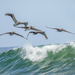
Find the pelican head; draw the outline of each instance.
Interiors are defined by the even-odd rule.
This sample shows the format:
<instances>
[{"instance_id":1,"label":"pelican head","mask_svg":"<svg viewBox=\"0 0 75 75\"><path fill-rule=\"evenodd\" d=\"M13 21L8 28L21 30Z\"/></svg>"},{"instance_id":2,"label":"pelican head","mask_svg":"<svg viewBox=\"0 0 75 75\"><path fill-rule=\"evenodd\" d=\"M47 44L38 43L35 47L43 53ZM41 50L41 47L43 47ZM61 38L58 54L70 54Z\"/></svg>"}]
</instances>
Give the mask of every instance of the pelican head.
<instances>
[{"instance_id":1,"label":"pelican head","mask_svg":"<svg viewBox=\"0 0 75 75\"><path fill-rule=\"evenodd\" d=\"M24 22L27 24L28 26L28 22Z\"/></svg>"},{"instance_id":2,"label":"pelican head","mask_svg":"<svg viewBox=\"0 0 75 75\"><path fill-rule=\"evenodd\" d=\"M36 27L34 26L30 25L32 26L29 27Z\"/></svg>"},{"instance_id":3,"label":"pelican head","mask_svg":"<svg viewBox=\"0 0 75 75\"><path fill-rule=\"evenodd\" d=\"M12 31L15 33L17 31Z\"/></svg>"},{"instance_id":4,"label":"pelican head","mask_svg":"<svg viewBox=\"0 0 75 75\"><path fill-rule=\"evenodd\" d=\"M64 28L61 28L61 30L64 30Z\"/></svg>"}]
</instances>

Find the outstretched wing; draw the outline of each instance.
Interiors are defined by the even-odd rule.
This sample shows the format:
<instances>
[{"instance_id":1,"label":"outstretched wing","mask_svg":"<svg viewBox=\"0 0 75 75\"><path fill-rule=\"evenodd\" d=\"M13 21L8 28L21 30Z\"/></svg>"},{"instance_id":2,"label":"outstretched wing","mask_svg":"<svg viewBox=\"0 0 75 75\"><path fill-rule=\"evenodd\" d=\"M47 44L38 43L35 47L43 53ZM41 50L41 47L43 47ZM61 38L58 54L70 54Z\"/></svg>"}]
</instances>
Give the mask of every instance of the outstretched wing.
<instances>
[{"instance_id":1,"label":"outstretched wing","mask_svg":"<svg viewBox=\"0 0 75 75\"><path fill-rule=\"evenodd\" d=\"M62 29L62 31L70 33L75 35L75 33L70 32L64 29Z\"/></svg>"},{"instance_id":2,"label":"outstretched wing","mask_svg":"<svg viewBox=\"0 0 75 75\"><path fill-rule=\"evenodd\" d=\"M5 32L7 33L0 34L0 36L4 35L5 34L9 34L11 32Z\"/></svg>"},{"instance_id":3,"label":"outstretched wing","mask_svg":"<svg viewBox=\"0 0 75 75\"><path fill-rule=\"evenodd\" d=\"M26 39L27 37L28 39L29 34L34 32L30 31L27 35Z\"/></svg>"},{"instance_id":4,"label":"outstretched wing","mask_svg":"<svg viewBox=\"0 0 75 75\"><path fill-rule=\"evenodd\" d=\"M28 23L29 22L22 22L18 21L16 25L22 24L26 25L23 27L27 27ZM19 28L19 27L18 26L18 28Z\"/></svg>"},{"instance_id":5,"label":"outstretched wing","mask_svg":"<svg viewBox=\"0 0 75 75\"><path fill-rule=\"evenodd\" d=\"M18 24L24 24L25 26L26 28L28 24L28 22L21 22Z\"/></svg>"},{"instance_id":6,"label":"outstretched wing","mask_svg":"<svg viewBox=\"0 0 75 75\"><path fill-rule=\"evenodd\" d=\"M30 29L37 31L42 31L33 27Z\"/></svg>"},{"instance_id":7,"label":"outstretched wing","mask_svg":"<svg viewBox=\"0 0 75 75\"><path fill-rule=\"evenodd\" d=\"M14 15L15 14L9 13L4 14L10 16L11 16L14 22L16 23L17 21Z\"/></svg>"},{"instance_id":8,"label":"outstretched wing","mask_svg":"<svg viewBox=\"0 0 75 75\"><path fill-rule=\"evenodd\" d=\"M53 29L59 29L57 28L47 27L46 25L46 28Z\"/></svg>"},{"instance_id":9,"label":"outstretched wing","mask_svg":"<svg viewBox=\"0 0 75 75\"><path fill-rule=\"evenodd\" d=\"M25 37L17 33L14 33L14 34L26 39Z\"/></svg>"},{"instance_id":10,"label":"outstretched wing","mask_svg":"<svg viewBox=\"0 0 75 75\"><path fill-rule=\"evenodd\" d=\"M16 27L19 28L24 28L25 29L29 27L21 26L23 27Z\"/></svg>"},{"instance_id":11,"label":"outstretched wing","mask_svg":"<svg viewBox=\"0 0 75 75\"><path fill-rule=\"evenodd\" d=\"M40 32L40 34L44 35L46 39L48 39L47 34L46 36L45 32Z\"/></svg>"}]
</instances>

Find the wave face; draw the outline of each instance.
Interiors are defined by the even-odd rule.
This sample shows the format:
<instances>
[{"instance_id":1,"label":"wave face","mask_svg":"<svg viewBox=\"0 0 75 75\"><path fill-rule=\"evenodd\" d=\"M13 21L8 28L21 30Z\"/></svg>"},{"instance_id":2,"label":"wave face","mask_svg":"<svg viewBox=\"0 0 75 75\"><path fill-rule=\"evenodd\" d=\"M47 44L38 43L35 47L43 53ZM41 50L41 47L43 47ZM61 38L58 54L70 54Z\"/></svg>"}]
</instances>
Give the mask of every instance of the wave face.
<instances>
[{"instance_id":1,"label":"wave face","mask_svg":"<svg viewBox=\"0 0 75 75\"><path fill-rule=\"evenodd\" d=\"M26 45L22 46L24 47L16 48L11 48L10 46L10 50L8 47L9 50L6 49L8 48L0 48L0 75L75 75L75 42L72 42L64 44L60 44L44 45L38 46Z\"/></svg>"}]
</instances>

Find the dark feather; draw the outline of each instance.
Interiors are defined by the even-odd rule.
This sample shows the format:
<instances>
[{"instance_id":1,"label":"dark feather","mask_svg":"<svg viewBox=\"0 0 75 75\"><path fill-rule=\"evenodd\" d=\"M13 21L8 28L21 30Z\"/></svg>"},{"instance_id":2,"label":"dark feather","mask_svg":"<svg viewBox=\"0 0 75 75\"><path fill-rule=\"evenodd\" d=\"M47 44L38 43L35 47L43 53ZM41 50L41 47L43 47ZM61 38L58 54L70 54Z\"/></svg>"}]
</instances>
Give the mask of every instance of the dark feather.
<instances>
[{"instance_id":1,"label":"dark feather","mask_svg":"<svg viewBox=\"0 0 75 75\"><path fill-rule=\"evenodd\" d=\"M0 34L0 36L4 35L5 34L9 34L11 32L5 32L7 33Z\"/></svg>"},{"instance_id":2,"label":"dark feather","mask_svg":"<svg viewBox=\"0 0 75 75\"><path fill-rule=\"evenodd\" d=\"M14 14L10 13L6 13L5 15L7 15L11 17L16 24L17 21L15 17Z\"/></svg>"},{"instance_id":3,"label":"dark feather","mask_svg":"<svg viewBox=\"0 0 75 75\"><path fill-rule=\"evenodd\" d=\"M25 37L17 33L14 33L14 34L24 38L27 39Z\"/></svg>"}]
</instances>

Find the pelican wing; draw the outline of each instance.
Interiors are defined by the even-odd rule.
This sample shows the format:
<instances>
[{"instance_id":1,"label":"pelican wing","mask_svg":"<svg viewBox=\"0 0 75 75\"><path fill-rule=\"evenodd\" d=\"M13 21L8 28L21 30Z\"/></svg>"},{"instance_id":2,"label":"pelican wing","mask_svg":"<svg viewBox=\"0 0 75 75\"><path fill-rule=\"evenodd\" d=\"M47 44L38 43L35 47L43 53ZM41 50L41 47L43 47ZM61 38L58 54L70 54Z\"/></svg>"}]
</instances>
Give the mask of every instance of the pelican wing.
<instances>
[{"instance_id":1,"label":"pelican wing","mask_svg":"<svg viewBox=\"0 0 75 75\"><path fill-rule=\"evenodd\" d=\"M26 28L28 24L28 22L22 22L18 21L16 25L23 24L25 25Z\"/></svg>"},{"instance_id":2,"label":"pelican wing","mask_svg":"<svg viewBox=\"0 0 75 75\"><path fill-rule=\"evenodd\" d=\"M7 33L0 34L0 36L5 34L9 34L11 32L5 32Z\"/></svg>"},{"instance_id":3,"label":"pelican wing","mask_svg":"<svg viewBox=\"0 0 75 75\"><path fill-rule=\"evenodd\" d=\"M27 35L26 39L27 37L28 39L29 34L34 32L30 31Z\"/></svg>"},{"instance_id":4,"label":"pelican wing","mask_svg":"<svg viewBox=\"0 0 75 75\"><path fill-rule=\"evenodd\" d=\"M75 33L70 32L64 29L62 29L62 31L70 33L75 35Z\"/></svg>"},{"instance_id":5,"label":"pelican wing","mask_svg":"<svg viewBox=\"0 0 75 75\"><path fill-rule=\"evenodd\" d=\"M59 29L57 28L47 27L46 25L46 28L53 29Z\"/></svg>"},{"instance_id":6,"label":"pelican wing","mask_svg":"<svg viewBox=\"0 0 75 75\"><path fill-rule=\"evenodd\" d=\"M16 27L19 28L26 28L24 29L28 28L24 26L22 27Z\"/></svg>"},{"instance_id":7,"label":"pelican wing","mask_svg":"<svg viewBox=\"0 0 75 75\"><path fill-rule=\"evenodd\" d=\"M4 14L10 16L11 16L14 22L16 23L17 21L14 15L15 14L9 13Z\"/></svg>"},{"instance_id":8,"label":"pelican wing","mask_svg":"<svg viewBox=\"0 0 75 75\"><path fill-rule=\"evenodd\" d=\"M28 22L21 22L18 24L24 24L25 26L26 28L28 24Z\"/></svg>"},{"instance_id":9,"label":"pelican wing","mask_svg":"<svg viewBox=\"0 0 75 75\"><path fill-rule=\"evenodd\" d=\"M44 35L46 39L48 39L47 34L46 36L45 32L38 32L43 35Z\"/></svg>"},{"instance_id":10,"label":"pelican wing","mask_svg":"<svg viewBox=\"0 0 75 75\"><path fill-rule=\"evenodd\" d=\"M25 37L17 33L14 33L14 34L24 38L27 39Z\"/></svg>"},{"instance_id":11,"label":"pelican wing","mask_svg":"<svg viewBox=\"0 0 75 75\"><path fill-rule=\"evenodd\" d=\"M33 27L30 29L37 31L42 31Z\"/></svg>"}]
</instances>

